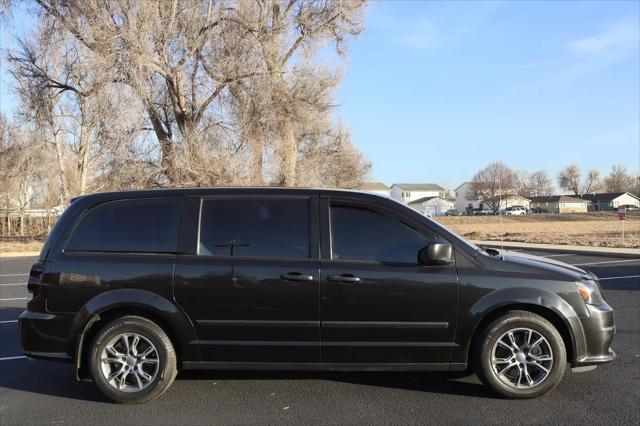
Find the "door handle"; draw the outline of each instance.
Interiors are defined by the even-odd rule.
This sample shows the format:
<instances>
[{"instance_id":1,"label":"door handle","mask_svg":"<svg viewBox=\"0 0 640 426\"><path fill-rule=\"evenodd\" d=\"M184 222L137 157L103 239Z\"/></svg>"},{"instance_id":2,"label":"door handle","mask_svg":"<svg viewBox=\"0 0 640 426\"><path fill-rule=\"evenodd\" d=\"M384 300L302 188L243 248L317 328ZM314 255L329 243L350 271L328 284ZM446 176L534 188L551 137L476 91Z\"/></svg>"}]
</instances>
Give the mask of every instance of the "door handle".
<instances>
[{"instance_id":1,"label":"door handle","mask_svg":"<svg viewBox=\"0 0 640 426\"><path fill-rule=\"evenodd\" d=\"M336 282L342 282L357 283L361 281L362 280L358 277L352 275L348 275L344 274L342 275L332 275L327 277L328 282L329 281Z\"/></svg>"},{"instance_id":2,"label":"door handle","mask_svg":"<svg viewBox=\"0 0 640 426\"><path fill-rule=\"evenodd\" d=\"M281 275L281 279L291 281L313 281L314 277L311 275L302 274L295 272L291 273L289 273Z\"/></svg>"}]
</instances>

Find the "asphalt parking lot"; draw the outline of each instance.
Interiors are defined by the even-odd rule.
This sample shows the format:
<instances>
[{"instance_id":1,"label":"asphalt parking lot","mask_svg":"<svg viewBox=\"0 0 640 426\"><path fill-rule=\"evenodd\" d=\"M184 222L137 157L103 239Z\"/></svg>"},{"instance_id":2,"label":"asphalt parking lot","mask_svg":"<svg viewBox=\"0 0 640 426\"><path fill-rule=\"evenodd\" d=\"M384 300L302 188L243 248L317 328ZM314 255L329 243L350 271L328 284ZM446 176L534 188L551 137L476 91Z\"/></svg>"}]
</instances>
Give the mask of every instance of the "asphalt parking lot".
<instances>
[{"instance_id":1,"label":"asphalt parking lot","mask_svg":"<svg viewBox=\"0 0 640 426\"><path fill-rule=\"evenodd\" d=\"M617 334L613 344L619 358L590 372L577 374L568 371L564 380L552 394L536 400L510 401L499 399L482 386L475 376L462 378L444 374L410 373L290 373L258 372L182 372L171 388L158 400L140 406L121 406L108 402L91 383L77 383L71 364L28 360L21 355L16 319L26 304L26 275L34 258L0 258L0 424L272 424L276 423L351 424L581 424L640 424L640 260L605 256L528 252L577 265L592 271L601 278L607 301L616 309Z\"/></svg>"}]
</instances>

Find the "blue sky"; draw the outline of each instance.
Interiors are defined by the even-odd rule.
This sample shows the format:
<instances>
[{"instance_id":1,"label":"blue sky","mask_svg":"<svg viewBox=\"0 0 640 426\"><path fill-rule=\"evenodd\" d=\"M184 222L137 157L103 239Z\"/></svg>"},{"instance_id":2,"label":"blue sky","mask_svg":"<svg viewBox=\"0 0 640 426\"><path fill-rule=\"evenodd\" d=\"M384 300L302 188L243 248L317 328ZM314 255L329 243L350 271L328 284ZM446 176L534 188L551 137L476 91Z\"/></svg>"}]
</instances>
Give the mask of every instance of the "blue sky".
<instances>
[{"instance_id":1,"label":"blue sky","mask_svg":"<svg viewBox=\"0 0 640 426\"><path fill-rule=\"evenodd\" d=\"M527 170L546 169L555 177L560 168L573 161L585 169L595 167L606 173L612 164L623 164L636 171L640 166L640 111L639 2L577 2L518 1L514 2L482 2L389 1L371 4L366 17L367 32L351 44L348 72L338 94L341 118L350 126L356 144L374 164L373 178L389 184L396 182L435 182L452 189L491 161L500 160L515 168Z\"/></svg>"},{"instance_id":2,"label":"blue sky","mask_svg":"<svg viewBox=\"0 0 640 426\"><path fill-rule=\"evenodd\" d=\"M612 164L622 164L636 171L640 166L640 1L494 2L383 1L370 4L366 18L367 31L351 44L344 81L337 94L338 114L352 130L354 142L374 164L373 179L390 184L396 182L435 182L452 189L490 162L500 159L515 169L530 170L547 169L554 178L560 168L574 162L584 169L596 167L605 175ZM14 27L1 29L2 47L7 48L13 37L33 25L33 20L20 11L14 19ZM0 108L9 114L15 105L8 75L1 74Z\"/></svg>"}]
</instances>

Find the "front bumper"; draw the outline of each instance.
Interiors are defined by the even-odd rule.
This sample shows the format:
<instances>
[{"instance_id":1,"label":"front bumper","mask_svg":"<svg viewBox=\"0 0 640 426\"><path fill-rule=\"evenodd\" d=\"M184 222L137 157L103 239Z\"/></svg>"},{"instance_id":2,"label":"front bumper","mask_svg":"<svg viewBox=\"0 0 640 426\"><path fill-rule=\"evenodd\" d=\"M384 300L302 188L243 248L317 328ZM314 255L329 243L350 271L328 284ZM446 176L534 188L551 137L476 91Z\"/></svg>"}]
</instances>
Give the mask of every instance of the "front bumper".
<instances>
[{"instance_id":1,"label":"front bumper","mask_svg":"<svg viewBox=\"0 0 640 426\"><path fill-rule=\"evenodd\" d=\"M573 329L581 331L581 336L576 336L576 349L572 363L572 367L581 367L597 365L613 361L616 355L611 346L616 330L614 319L614 311L608 304L604 303L597 306L591 305L587 305L590 313L589 317L576 318L577 326Z\"/></svg>"}]
</instances>

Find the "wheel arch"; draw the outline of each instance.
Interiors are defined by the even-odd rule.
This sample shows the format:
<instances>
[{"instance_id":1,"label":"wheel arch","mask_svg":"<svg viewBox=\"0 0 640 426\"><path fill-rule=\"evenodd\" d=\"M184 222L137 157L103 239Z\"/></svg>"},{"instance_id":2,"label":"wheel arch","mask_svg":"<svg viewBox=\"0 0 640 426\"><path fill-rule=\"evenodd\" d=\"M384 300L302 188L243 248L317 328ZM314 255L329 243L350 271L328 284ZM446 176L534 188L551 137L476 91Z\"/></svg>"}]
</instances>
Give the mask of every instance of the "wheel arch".
<instances>
[{"instance_id":1,"label":"wheel arch","mask_svg":"<svg viewBox=\"0 0 640 426\"><path fill-rule=\"evenodd\" d=\"M182 361L196 361L200 359L199 352L193 342L197 340L194 327L190 320L175 303L154 293L145 290L124 289L105 292L88 302L78 313L74 319L73 335L77 337L71 339L73 345L71 349L75 362L77 380L88 380L88 347L98 331L108 323L118 318L129 315L139 316L154 322L165 331L174 346L179 366Z\"/></svg>"},{"instance_id":2,"label":"wheel arch","mask_svg":"<svg viewBox=\"0 0 640 426\"><path fill-rule=\"evenodd\" d=\"M512 303L507 305L498 306L487 312L477 324L474 329L467 353L467 365L473 369L474 352L480 340L480 336L486 326L496 319L504 315L508 312L517 310L530 312L539 315L548 321L557 329L561 336L567 353L567 360L570 362L574 359L576 348L575 336L569 323L560 313L549 307L532 303Z\"/></svg>"}]
</instances>

